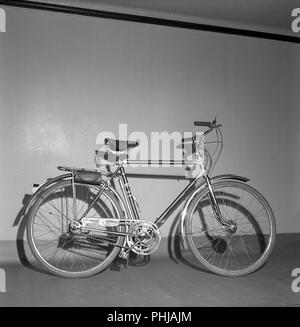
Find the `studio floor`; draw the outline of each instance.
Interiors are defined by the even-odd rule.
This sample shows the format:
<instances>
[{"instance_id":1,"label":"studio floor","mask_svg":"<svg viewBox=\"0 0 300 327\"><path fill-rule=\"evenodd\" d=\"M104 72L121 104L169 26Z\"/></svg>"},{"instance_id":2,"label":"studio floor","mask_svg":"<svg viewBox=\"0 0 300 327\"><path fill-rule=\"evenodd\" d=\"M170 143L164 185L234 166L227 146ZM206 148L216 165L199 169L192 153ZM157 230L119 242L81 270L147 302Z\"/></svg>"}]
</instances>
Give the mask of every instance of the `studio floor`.
<instances>
[{"instance_id":1,"label":"studio floor","mask_svg":"<svg viewBox=\"0 0 300 327\"><path fill-rule=\"evenodd\" d=\"M300 306L300 293L294 293L291 286L294 279L291 272L296 268L300 268L300 234L279 234L277 240L276 247L270 259L262 269L250 275L243 277L223 277L215 275L203 270L195 261L189 252L184 254L181 259L176 258L168 248L168 240L164 240L157 252L153 254L147 264L134 266L122 267L119 271L110 269L89 278L72 280L54 276L20 262L16 242L0 242L0 266L6 273L6 292L0 292L0 306L85 306L118 307L122 306L135 307L149 306L162 307L169 306L173 307L180 306L188 307L209 306ZM25 244L25 252L30 262L34 263L30 254Z\"/></svg>"}]
</instances>

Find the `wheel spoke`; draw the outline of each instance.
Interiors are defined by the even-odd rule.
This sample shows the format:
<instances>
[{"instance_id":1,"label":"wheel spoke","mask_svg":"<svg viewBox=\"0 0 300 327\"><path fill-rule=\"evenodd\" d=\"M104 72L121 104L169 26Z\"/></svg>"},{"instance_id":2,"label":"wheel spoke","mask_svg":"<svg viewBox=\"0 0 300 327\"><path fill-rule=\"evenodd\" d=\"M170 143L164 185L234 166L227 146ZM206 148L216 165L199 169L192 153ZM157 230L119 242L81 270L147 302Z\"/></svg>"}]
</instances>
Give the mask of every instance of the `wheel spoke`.
<instances>
[{"instance_id":1,"label":"wheel spoke","mask_svg":"<svg viewBox=\"0 0 300 327\"><path fill-rule=\"evenodd\" d=\"M74 220L73 216L77 217L85 211L94 200L99 191L99 186L75 183L76 201L76 211L74 216L72 202L73 204L73 194L71 181L63 181L55 185L43 192L31 211L29 233L31 250L35 252L40 262L49 270L59 275L70 277L75 276L86 276L105 269L117 255L123 242L124 236L117 236L109 238L109 244L105 227L99 232L86 231L73 224L70 230L70 223ZM101 218L111 217L122 218L120 212L114 199L105 191L104 191L88 213L88 217ZM124 233L124 226L119 225L115 230Z\"/></svg>"},{"instance_id":2,"label":"wheel spoke","mask_svg":"<svg viewBox=\"0 0 300 327\"><path fill-rule=\"evenodd\" d=\"M195 257L207 268L218 274L224 275L237 276L246 274L251 271L258 269L265 261L269 255L272 248L273 241L272 232L274 233L275 225L273 214L269 206L260 194L255 190L246 184L238 181L215 181L213 187L214 192L221 213L224 220L230 223L231 227L221 226L214 214L214 211L208 197L208 190L204 189L192 203L189 215L185 226L188 243Z\"/></svg>"}]
</instances>

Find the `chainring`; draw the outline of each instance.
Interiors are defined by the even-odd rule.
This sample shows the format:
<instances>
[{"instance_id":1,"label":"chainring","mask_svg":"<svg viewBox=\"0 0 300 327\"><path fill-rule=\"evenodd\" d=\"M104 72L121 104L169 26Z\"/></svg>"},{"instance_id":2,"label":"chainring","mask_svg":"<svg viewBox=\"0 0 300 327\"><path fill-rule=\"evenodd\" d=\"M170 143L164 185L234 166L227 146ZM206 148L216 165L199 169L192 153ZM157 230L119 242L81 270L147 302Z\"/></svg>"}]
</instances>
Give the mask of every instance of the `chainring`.
<instances>
[{"instance_id":1,"label":"chainring","mask_svg":"<svg viewBox=\"0 0 300 327\"><path fill-rule=\"evenodd\" d=\"M137 254L142 255L149 255L156 251L160 244L161 240L161 234L159 228L153 223L149 221L145 220L140 220L133 224L129 229L127 236L127 243L131 250Z\"/></svg>"}]
</instances>

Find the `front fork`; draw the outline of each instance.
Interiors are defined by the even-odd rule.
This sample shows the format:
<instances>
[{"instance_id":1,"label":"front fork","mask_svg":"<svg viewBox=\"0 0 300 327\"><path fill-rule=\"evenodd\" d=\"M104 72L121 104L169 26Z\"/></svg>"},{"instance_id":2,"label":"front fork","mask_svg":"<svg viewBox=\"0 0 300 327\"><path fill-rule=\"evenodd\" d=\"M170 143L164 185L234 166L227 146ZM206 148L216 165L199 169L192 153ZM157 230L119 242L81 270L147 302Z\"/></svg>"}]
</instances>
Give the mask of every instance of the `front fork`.
<instances>
[{"instance_id":1,"label":"front fork","mask_svg":"<svg viewBox=\"0 0 300 327\"><path fill-rule=\"evenodd\" d=\"M223 217L216 199L215 195L210 179L207 175L204 176L204 178L209 191L209 196L211 205L216 218L223 227L230 227L232 224L232 222L225 219Z\"/></svg>"}]
</instances>

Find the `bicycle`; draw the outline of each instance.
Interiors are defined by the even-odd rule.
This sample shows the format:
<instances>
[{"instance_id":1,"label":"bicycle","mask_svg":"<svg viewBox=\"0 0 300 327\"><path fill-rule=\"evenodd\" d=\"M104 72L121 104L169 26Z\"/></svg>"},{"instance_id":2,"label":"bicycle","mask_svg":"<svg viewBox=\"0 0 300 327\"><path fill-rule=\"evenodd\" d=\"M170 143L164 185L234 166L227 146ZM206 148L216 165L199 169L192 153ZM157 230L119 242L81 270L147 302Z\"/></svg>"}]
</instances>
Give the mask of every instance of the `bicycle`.
<instances>
[{"instance_id":1,"label":"bicycle","mask_svg":"<svg viewBox=\"0 0 300 327\"><path fill-rule=\"evenodd\" d=\"M49 271L59 276L71 278L87 277L105 270L117 257L128 261L129 254L133 252L139 255L148 256L156 251L161 241L160 227L164 224L173 208L185 200L180 222L181 239L183 246L191 251L197 261L210 271L223 276L242 276L253 272L263 266L270 256L275 245L276 228L274 214L266 199L254 188L248 184L249 179L231 174L227 174L210 177L211 173L223 149L223 139L220 126L215 120L211 122L194 122L195 126L206 127L205 136L213 132L216 137L216 160L212 165L212 156L205 149L205 158L210 167L191 179L189 183L160 216L154 222L140 219L137 201L132 194L125 169L124 164L150 162L141 160L129 160L129 151L140 144L136 141L130 141L110 139L105 140L106 146L115 156L114 171L103 171L80 168L57 167L67 173L49 180L39 188L26 208L24 214L28 215L27 234L30 249L37 260ZM188 143L192 144L194 155L198 155L199 138L195 135L189 138L182 139L182 144ZM99 151L95 151L98 168L104 167L103 160L107 163L107 153L99 159ZM119 181L121 193L112 185L115 180ZM175 161L166 161L173 165Z\"/></svg>"}]
</instances>

